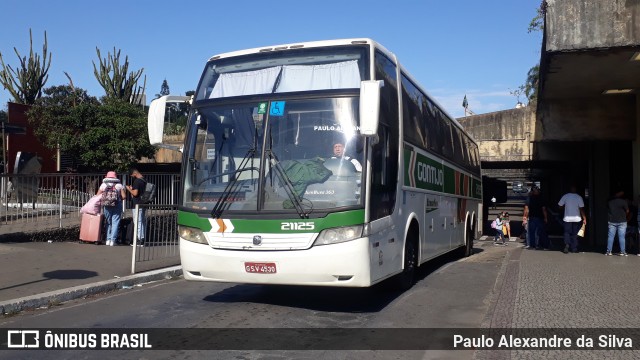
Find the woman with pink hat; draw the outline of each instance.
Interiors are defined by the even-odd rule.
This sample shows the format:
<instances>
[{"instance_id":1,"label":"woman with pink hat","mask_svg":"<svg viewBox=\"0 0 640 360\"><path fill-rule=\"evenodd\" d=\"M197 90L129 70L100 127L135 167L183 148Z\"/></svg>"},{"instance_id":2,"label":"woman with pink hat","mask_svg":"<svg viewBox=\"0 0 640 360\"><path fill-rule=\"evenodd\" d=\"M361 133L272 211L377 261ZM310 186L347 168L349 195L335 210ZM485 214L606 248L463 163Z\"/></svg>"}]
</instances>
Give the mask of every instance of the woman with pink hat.
<instances>
[{"instance_id":1,"label":"woman with pink hat","mask_svg":"<svg viewBox=\"0 0 640 360\"><path fill-rule=\"evenodd\" d=\"M123 186L117 176L115 171L109 171L103 181L96 194L101 195L101 203L104 209L104 213L106 222L106 245L110 246L114 246L118 235L118 230L122 212L122 201L127 197Z\"/></svg>"}]
</instances>

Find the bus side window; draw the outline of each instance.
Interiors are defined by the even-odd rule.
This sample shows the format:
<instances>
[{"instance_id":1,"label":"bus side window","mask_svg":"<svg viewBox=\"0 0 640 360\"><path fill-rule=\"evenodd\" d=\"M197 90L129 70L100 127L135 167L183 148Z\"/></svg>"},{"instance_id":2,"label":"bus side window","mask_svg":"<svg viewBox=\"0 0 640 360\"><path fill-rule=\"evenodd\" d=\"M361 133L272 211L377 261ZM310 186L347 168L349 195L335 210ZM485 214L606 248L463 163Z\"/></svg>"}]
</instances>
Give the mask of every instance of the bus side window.
<instances>
[{"instance_id":1,"label":"bus side window","mask_svg":"<svg viewBox=\"0 0 640 360\"><path fill-rule=\"evenodd\" d=\"M380 115L380 121L378 130L379 142L373 147L372 160L372 174L370 210L372 220L380 219L393 213L396 201L396 191L398 177L399 121L397 88L399 84L394 63L383 54L376 52L376 79L383 80L385 85L381 88Z\"/></svg>"}]
</instances>

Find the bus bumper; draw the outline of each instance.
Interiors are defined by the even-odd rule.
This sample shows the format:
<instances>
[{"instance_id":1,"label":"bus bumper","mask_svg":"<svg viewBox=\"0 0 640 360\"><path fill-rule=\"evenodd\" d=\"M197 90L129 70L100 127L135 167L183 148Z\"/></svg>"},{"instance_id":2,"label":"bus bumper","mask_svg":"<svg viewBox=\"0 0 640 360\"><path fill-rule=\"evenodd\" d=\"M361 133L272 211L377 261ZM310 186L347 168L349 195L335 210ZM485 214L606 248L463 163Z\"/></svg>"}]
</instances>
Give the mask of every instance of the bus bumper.
<instances>
[{"instance_id":1,"label":"bus bumper","mask_svg":"<svg viewBox=\"0 0 640 360\"><path fill-rule=\"evenodd\" d=\"M367 237L331 245L316 246L305 250L263 251L256 250L250 251L226 250L215 249L207 244L200 244L180 239L180 252L183 275L186 280L265 284L304 285L345 287L367 287L372 285L370 270L369 242ZM251 273L246 270L247 263L275 263L276 273Z\"/></svg>"}]
</instances>

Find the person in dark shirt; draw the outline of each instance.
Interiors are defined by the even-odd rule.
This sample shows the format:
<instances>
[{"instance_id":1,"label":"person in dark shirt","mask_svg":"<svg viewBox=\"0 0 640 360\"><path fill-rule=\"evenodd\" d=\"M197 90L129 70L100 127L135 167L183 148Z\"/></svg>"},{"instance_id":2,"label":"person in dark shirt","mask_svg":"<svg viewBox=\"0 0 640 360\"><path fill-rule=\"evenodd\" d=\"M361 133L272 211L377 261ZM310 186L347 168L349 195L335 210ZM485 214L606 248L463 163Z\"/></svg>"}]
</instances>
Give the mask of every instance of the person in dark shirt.
<instances>
[{"instance_id":1,"label":"person in dark shirt","mask_svg":"<svg viewBox=\"0 0 640 360\"><path fill-rule=\"evenodd\" d=\"M537 186L533 186L524 207L523 224L528 224L527 235L527 241L525 249L532 249L532 248L548 250L549 244L545 227L548 221L547 210L544 201L540 195L540 190ZM536 233L538 237L538 242L536 242Z\"/></svg>"},{"instance_id":2,"label":"person in dark shirt","mask_svg":"<svg viewBox=\"0 0 640 360\"><path fill-rule=\"evenodd\" d=\"M140 172L136 168L131 169L130 173L134 180L132 184L126 186L127 190L132 196L132 203L134 208L132 210L133 215L132 220L136 221L137 231L137 245L143 246L145 238L145 227L146 223L145 218L146 208L140 207L137 213L134 205L141 204L141 200L140 199L145 190L146 182Z\"/></svg>"},{"instance_id":3,"label":"person in dark shirt","mask_svg":"<svg viewBox=\"0 0 640 360\"><path fill-rule=\"evenodd\" d=\"M620 248L620 256L627 256L625 244L625 237L627 224L629 213L629 209L627 201L624 197L624 191L617 191L612 199L608 203L608 236L607 249L605 255L612 255L612 251L613 241L617 232Z\"/></svg>"}]
</instances>

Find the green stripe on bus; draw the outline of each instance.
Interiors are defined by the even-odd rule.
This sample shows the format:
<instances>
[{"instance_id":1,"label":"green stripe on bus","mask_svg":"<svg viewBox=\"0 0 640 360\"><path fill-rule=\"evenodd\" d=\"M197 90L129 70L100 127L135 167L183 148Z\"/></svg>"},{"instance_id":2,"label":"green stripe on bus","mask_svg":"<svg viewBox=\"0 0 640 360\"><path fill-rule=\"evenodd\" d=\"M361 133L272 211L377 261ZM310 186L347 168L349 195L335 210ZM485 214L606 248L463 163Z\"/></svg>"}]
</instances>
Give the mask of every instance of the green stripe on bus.
<instances>
[{"instance_id":1,"label":"green stripe on bus","mask_svg":"<svg viewBox=\"0 0 640 360\"><path fill-rule=\"evenodd\" d=\"M482 199L481 181L475 177L459 172L443 163L424 154L417 152L414 148L406 146L404 149L404 174L405 178L403 182L405 186L457 195L467 196L478 199Z\"/></svg>"},{"instance_id":2,"label":"green stripe on bus","mask_svg":"<svg viewBox=\"0 0 640 360\"><path fill-rule=\"evenodd\" d=\"M312 232L316 233L328 228L356 225L364 224L364 210L353 210L342 212L332 213L323 218L312 219L288 218L273 220L247 219L224 219L233 225L233 233L307 233ZM180 225L198 228L206 232L211 231L212 227L208 218L202 217L194 213L190 213L185 211L178 211L178 224Z\"/></svg>"},{"instance_id":3,"label":"green stripe on bus","mask_svg":"<svg viewBox=\"0 0 640 360\"><path fill-rule=\"evenodd\" d=\"M205 232L211 231L211 225L208 219L201 217L194 213L178 210L178 217L177 221L179 225L187 226L197 228Z\"/></svg>"}]
</instances>

